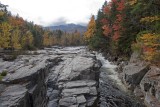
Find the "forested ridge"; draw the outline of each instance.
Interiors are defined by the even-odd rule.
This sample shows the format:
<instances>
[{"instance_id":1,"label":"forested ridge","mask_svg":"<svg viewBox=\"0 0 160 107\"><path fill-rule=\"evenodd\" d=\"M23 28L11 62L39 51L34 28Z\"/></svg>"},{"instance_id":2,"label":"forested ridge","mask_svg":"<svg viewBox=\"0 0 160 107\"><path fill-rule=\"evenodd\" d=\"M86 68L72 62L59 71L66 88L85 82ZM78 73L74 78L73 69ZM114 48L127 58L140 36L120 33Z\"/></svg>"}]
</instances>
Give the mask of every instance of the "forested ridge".
<instances>
[{"instance_id":1,"label":"forested ridge","mask_svg":"<svg viewBox=\"0 0 160 107\"><path fill-rule=\"evenodd\" d=\"M32 22L29 22L18 15L15 16L11 14L11 12L7 10L7 6L3 4L0 3L0 47L1 49L24 50L28 50L41 48L50 46L55 45L69 46L71 45L75 46L84 44L82 35L77 31L75 29L75 32L71 33L64 32L60 30L56 30L52 31L48 29L45 29L41 26L37 25Z\"/></svg>"},{"instance_id":2,"label":"forested ridge","mask_svg":"<svg viewBox=\"0 0 160 107\"><path fill-rule=\"evenodd\" d=\"M138 52L136 53L140 54L140 58L147 61L155 62L159 62L160 58L160 1L158 0L112 0L109 2L106 1L102 7L98 12L97 19L93 16L92 16L88 25L88 29L84 36L85 36L85 40L87 41L90 48L93 49L99 50L99 49L104 51L104 50L111 55L119 57L127 58L128 57L129 58L133 52Z\"/></svg>"}]
</instances>

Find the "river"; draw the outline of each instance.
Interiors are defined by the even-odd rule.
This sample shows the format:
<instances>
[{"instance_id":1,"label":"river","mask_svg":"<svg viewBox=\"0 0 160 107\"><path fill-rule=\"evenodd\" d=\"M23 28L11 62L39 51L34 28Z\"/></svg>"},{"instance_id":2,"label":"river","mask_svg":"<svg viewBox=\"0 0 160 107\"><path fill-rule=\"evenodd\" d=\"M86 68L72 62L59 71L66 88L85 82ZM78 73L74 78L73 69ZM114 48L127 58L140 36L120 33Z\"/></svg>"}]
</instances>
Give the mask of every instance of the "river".
<instances>
[{"instance_id":1,"label":"river","mask_svg":"<svg viewBox=\"0 0 160 107\"><path fill-rule=\"evenodd\" d=\"M0 60L0 70L6 70L8 73L6 77L4 77L0 83L1 88L0 89L0 107L10 107L8 106L17 107L78 107L143 107L139 101L138 101L130 94L121 81L118 76L119 75L116 71L116 66L111 63L100 53L88 51L87 47L82 46L80 47L55 47L50 48L46 48L43 50L31 51L26 55L20 55L16 60L11 62L5 61Z\"/></svg>"}]
</instances>

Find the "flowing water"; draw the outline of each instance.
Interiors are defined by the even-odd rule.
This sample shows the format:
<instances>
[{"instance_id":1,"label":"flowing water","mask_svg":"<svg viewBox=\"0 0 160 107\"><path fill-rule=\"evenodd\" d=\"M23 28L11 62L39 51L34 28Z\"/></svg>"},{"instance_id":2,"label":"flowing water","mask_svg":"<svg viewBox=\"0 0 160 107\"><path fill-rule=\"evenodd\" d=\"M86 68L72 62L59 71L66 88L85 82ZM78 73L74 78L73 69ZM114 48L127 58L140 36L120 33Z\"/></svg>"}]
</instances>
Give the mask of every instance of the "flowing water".
<instances>
[{"instance_id":1,"label":"flowing water","mask_svg":"<svg viewBox=\"0 0 160 107\"><path fill-rule=\"evenodd\" d=\"M118 72L117 74L116 69L117 66L112 64L107 60L103 56L102 54L98 53L96 53L96 55L97 59L101 61L102 65L101 69L100 67L99 85L99 99L98 106L101 107L145 107L138 102L132 97L131 97L128 91L118 76Z\"/></svg>"},{"instance_id":2,"label":"flowing water","mask_svg":"<svg viewBox=\"0 0 160 107\"><path fill-rule=\"evenodd\" d=\"M111 79L116 86L117 84L117 88L118 86L120 90L121 88L121 90L126 92L128 90L126 88L118 76L118 74L115 70L117 66L112 64L107 60L106 60L104 56L101 55L103 54L97 54L96 57L97 55L97 59L101 61L102 65L101 69L100 70L101 72L105 71L104 72L106 71L107 75L107 77ZM100 83L102 81L100 77Z\"/></svg>"}]
</instances>

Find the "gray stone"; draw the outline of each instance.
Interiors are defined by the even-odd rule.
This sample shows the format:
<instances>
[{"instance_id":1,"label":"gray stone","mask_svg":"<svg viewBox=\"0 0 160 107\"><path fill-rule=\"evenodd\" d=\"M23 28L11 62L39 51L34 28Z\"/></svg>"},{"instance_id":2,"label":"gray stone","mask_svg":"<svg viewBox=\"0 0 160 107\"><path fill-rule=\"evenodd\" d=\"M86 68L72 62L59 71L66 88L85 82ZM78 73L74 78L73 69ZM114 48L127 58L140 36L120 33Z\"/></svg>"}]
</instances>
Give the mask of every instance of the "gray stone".
<instances>
[{"instance_id":1,"label":"gray stone","mask_svg":"<svg viewBox=\"0 0 160 107\"><path fill-rule=\"evenodd\" d=\"M146 74L142 80L140 84L141 90L143 91L145 98L146 101L149 105L151 101L154 105L155 105L160 103L160 68L153 66L151 66L151 68ZM157 107L159 106L155 106L153 107Z\"/></svg>"},{"instance_id":2,"label":"gray stone","mask_svg":"<svg viewBox=\"0 0 160 107\"><path fill-rule=\"evenodd\" d=\"M59 91L58 90L54 90L50 93L49 98L49 100L57 99L59 94Z\"/></svg>"},{"instance_id":3,"label":"gray stone","mask_svg":"<svg viewBox=\"0 0 160 107\"><path fill-rule=\"evenodd\" d=\"M87 86L92 87L93 86L97 86L97 82L94 80L88 80L87 82L86 80Z\"/></svg>"},{"instance_id":4,"label":"gray stone","mask_svg":"<svg viewBox=\"0 0 160 107\"><path fill-rule=\"evenodd\" d=\"M53 100L48 102L48 107L58 107L58 101L57 100Z\"/></svg>"},{"instance_id":5,"label":"gray stone","mask_svg":"<svg viewBox=\"0 0 160 107\"><path fill-rule=\"evenodd\" d=\"M75 60L74 58L72 62L73 66L72 70L75 71L80 72L88 69L89 68L94 67L94 60L92 58L88 58L80 56L76 57Z\"/></svg>"},{"instance_id":6,"label":"gray stone","mask_svg":"<svg viewBox=\"0 0 160 107\"><path fill-rule=\"evenodd\" d=\"M145 97L144 101L147 106L148 107L160 107L160 103L154 96L147 92L145 96Z\"/></svg>"},{"instance_id":7,"label":"gray stone","mask_svg":"<svg viewBox=\"0 0 160 107\"><path fill-rule=\"evenodd\" d=\"M0 86L0 107L11 107L9 106L18 107L56 107L60 106L65 107L86 107L86 102L90 101L91 102L95 102L90 99L86 101L86 97L92 97L97 94L96 85L97 87L96 77L98 73L98 69L100 68L101 64L97 60L95 56L89 52L84 52L87 50L84 48L77 48L55 48L57 49L47 48L44 50L32 51L28 51L29 55L21 55L17 57L17 59L12 62L8 62L0 61L0 71L6 70L8 72L7 76L3 79L2 83ZM60 60L62 62L59 64ZM3 84L7 84L6 86Z\"/></svg>"},{"instance_id":8,"label":"gray stone","mask_svg":"<svg viewBox=\"0 0 160 107\"><path fill-rule=\"evenodd\" d=\"M75 95L88 94L90 93L90 91L89 87L80 87L82 88L78 88L66 89L62 90L62 94L61 92L62 96L71 96Z\"/></svg>"},{"instance_id":9,"label":"gray stone","mask_svg":"<svg viewBox=\"0 0 160 107\"><path fill-rule=\"evenodd\" d=\"M6 87L6 85L2 84L0 84L0 93L3 92Z\"/></svg>"},{"instance_id":10,"label":"gray stone","mask_svg":"<svg viewBox=\"0 0 160 107\"><path fill-rule=\"evenodd\" d=\"M90 87L90 95L97 95L97 91L96 87Z\"/></svg>"},{"instance_id":11,"label":"gray stone","mask_svg":"<svg viewBox=\"0 0 160 107\"><path fill-rule=\"evenodd\" d=\"M53 63L58 62L57 57L53 57L53 59L48 58L50 57L45 57L41 58L40 55L36 61L35 57L31 62L31 59L29 63L18 69L16 69L16 70L13 74L9 75L8 75L4 78L4 82L17 83L22 82L31 81L31 80L33 77L34 76L38 73L41 72L43 72L44 68L45 69L47 70ZM55 62L48 62L49 60L53 60L51 61L55 60ZM34 61L34 65L33 63ZM46 72L47 74L47 71Z\"/></svg>"},{"instance_id":12,"label":"gray stone","mask_svg":"<svg viewBox=\"0 0 160 107\"><path fill-rule=\"evenodd\" d=\"M73 105L77 103L77 101L75 97L66 97L59 100L59 105L64 107L68 107Z\"/></svg>"},{"instance_id":13,"label":"gray stone","mask_svg":"<svg viewBox=\"0 0 160 107\"><path fill-rule=\"evenodd\" d=\"M80 107L77 105L70 105L72 106L68 106L71 107Z\"/></svg>"},{"instance_id":14,"label":"gray stone","mask_svg":"<svg viewBox=\"0 0 160 107\"><path fill-rule=\"evenodd\" d=\"M89 58L81 56L76 56L72 61L68 62L69 63L65 65L68 65L63 68L65 68L60 75L59 81L75 80L85 80L83 79L91 80L95 80L95 76L96 70L93 70L98 68L100 67L99 63L95 61L95 59L89 57Z\"/></svg>"},{"instance_id":15,"label":"gray stone","mask_svg":"<svg viewBox=\"0 0 160 107\"><path fill-rule=\"evenodd\" d=\"M79 104L87 102L86 101L85 97L83 96L85 95L79 95L81 96L77 96L77 103Z\"/></svg>"},{"instance_id":16,"label":"gray stone","mask_svg":"<svg viewBox=\"0 0 160 107\"><path fill-rule=\"evenodd\" d=\"M131 56L130 61L131 62L136 62L140 57L140 55L141 53L137 51L134 51Z\"/></svg>"},{"instance_id":17,"label":"gray stone","mask_svg":"<svg viewBox=\"0 0 160 107\"><path fill-rule=\"evenodd\" d=\"M78 80L76 81L71 81L64 84L64 87L67 88L71 88L84 87L89 86L87 87L96 86L96 81L92 80Z\"/></svg>"},{"instance_id":18,"label":"gray stone","mask_svg":"<svg viewBox=\"0 0 160 107\"><path fill-rule=\"evenodd\" d=\"M134 94L140 98L143 98L144 96L143 91L139 88L141 87L136 87L134 90Z\"/></svg>"},{"instance_id":19,"label":"gray stone","mask_svg":"<svg viewBox=\"0 0 160 107\"><path fill-rule=\"evenodd\" d=\"M86 81L73 81L69 82L68 81L65 85L64 83L64 88L72 88L83 87L87 86L87 85Z\"/></svg>"},{"instance_id":20,"label":"gray stone","mask_svg":"<svg viewBox=\"0 0 160 107\"><path fill-rule=\"evenodd\" d=\"M87 99L87 106L92 106L96 100L98 98L96 97L90 97L88 98Z\"/></svg>"},{"instance_id":21,"label":"gray stone","mask_svg":"<svg viewBox=\"0 0 160 107\"><path fill-rule=\"evenodd\" d=\"M79 107L86 107L86 103L82 104L79 104Z\"/></svg>"},{"instance_id":22,"label":"gray stone","mask_svg":"<svg viewBox=\"0 0 160 107\"><path fill-rule=\"evenodd\" d=\"M139 62L135 63L131 63L124 67L123 71L124 75L124 76L123 80L126 85L127 85L129 89L133 90L138 84L139 86L139 84L144 76L148 71L149 69L149 65L146 63L142 62Z\"/></svg>"},{"instance_id":23,"label":"gray stone","mask_svg":"<svg viewBox=\"0 0 160 107\"><path fill-rule=\"evenodd\" d=\"M29 98L29 93L28 93L26 88L24 86L20 85L14 85L7 87L3 93L1 93L0 100L0 107L30 107L31 105Z\"/></svg>"}]
</instances>

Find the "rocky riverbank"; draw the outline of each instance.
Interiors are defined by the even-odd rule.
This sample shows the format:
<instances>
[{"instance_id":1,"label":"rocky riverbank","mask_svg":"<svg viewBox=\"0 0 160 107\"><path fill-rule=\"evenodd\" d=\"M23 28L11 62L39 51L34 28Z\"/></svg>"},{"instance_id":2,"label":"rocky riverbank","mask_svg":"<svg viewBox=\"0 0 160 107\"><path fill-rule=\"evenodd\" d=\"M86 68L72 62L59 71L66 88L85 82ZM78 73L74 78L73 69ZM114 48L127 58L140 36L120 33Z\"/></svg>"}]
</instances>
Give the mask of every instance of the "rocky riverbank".
<instances>
[{"instance_id":1,"label":"rocky riverbank","mask_svg":"<svg viewBox=\"0 0 160 107\"><path fill-rule=\"evenodd\" d=\"M99 106L102 107L145 107L142 102L135 98L129 91L122 82L120 78L119 79L119 74L116 69L117 69L117 66L113 64L112 64L100 54L98 54L97 57L102 63L102 67L100 69L99 86L99 93L100 91L99 100Z\"/></svg>"},{"instance_id":2,"label":"rocky riverbank","mask_svg":"<svg viewBox=\"0 0 160 107\"><path fill-rule=\"evenodd\" d=\"M117 70L115 70L119 73L119 77L120 77L122 81L125 86L129 90L136 96L141 100L144 102L147 107L160 107L160 72L160 68L152 65L147 62L143 61L139 59L137 54L135 53L133 53L129 61L122 61L120 58L115 61L112 60L114 63L118 65ZM112 57L111 59L113 59Z\"/></svg>"},{"instance_id":3,"label":"rocky riverbank","mask_svg":"<svg viewBox=\"0 0 160 107\"><path fill-rule=\"evenodd\" d=\"M159 68L151 66L147 63L139 61L135 61L133 57L129 62L125 61L121 61L118 59L117 66L112 64L100 54L98 54L95 52L90 52L84 47L53 47L51 48L45 48L44 50L30 51L28 55L21 55L15 60L10 62L6 61L0 60L0 73L7 72L7 76L2 76L0 82L0 107L145 107L141 101L145 100L145 104L149 107L159 107L159 72L160 72ZM138 96L138 100L132 93ZM131 94L129 90L133 91Z\"/></svg>"}]
</instances>

